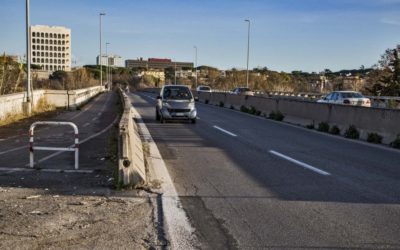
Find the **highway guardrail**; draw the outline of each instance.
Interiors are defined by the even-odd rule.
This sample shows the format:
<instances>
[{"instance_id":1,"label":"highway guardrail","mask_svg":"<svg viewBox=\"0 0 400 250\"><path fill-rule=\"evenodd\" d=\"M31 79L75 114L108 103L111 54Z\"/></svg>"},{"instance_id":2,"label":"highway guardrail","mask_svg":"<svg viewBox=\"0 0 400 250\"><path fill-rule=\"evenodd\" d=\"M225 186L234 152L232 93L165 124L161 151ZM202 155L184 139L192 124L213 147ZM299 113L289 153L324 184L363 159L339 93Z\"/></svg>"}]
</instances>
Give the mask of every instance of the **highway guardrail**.
<instances>
[{"instance_id":1,"label":"highway guardrail","mask_svg":"<svg viewBox=\"0 0 400 250\"><path fill-rule=\"evenodd\" d=\"M146 180L146 172L144 160L143 147L137 126L132 113L132 106L128 96L120 89L118 89L119 95L123 105L123 113L119 125L118 148L119 153L118 168L118 183L124 186L135 186L144 183Z\"/></svg>"}]
</instances>

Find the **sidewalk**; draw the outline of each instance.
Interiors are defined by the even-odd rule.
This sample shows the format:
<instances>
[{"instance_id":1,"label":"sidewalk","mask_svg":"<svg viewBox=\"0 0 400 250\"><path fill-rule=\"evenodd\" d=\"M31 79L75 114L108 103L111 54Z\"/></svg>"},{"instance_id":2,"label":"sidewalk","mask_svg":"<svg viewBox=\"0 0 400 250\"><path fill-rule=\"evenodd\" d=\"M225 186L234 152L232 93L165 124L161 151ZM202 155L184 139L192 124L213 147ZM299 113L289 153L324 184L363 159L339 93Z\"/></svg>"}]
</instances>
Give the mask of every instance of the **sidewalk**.
<instances>
[{"instance_id":1,"label":"sidewalk","mask_svg":"<svg viewBox=\"0 0 400 250\"><path fill-rule=\"evenodd\" d=\"M81 169L93 170L89 173L30 171L26 166L28 153L27 148L0 155L0 167L7 169L0 172L0 249L105 249L125 248L132 249L139 249L160 248L165 244L162 238L158 236L155 220L157 216L157 197L142 190L123 191L117 191L113 188L114 178L117 128L112 124L119 112L117 102L117 95L111 91L98 97L88 104L80 111L56 113L45 119L68 120L73 120L81 130L82 141L96 134L98 134L80 146ZM73 156L69 153L64 153L45 162L40 166L48 169L73 169ZM9 139L4 137L0 144L0 151L21 146L27 143L27 136L18 134L26 128L20 130ZM55 132L60 133L52 128L40 134L44 143ZM38 159L46 156L39 155ZM17 165L21 170L16 171Z\"/></svg>"}]
</instances>

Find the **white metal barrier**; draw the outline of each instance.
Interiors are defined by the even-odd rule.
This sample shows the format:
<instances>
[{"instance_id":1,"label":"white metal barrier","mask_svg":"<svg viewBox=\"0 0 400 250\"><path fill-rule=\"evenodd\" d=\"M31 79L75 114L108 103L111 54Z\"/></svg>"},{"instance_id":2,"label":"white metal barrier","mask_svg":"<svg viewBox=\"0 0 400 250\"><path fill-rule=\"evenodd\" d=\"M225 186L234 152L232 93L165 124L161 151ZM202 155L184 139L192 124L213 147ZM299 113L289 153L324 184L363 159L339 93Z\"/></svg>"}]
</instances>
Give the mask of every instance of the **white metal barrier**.
<instances>
[{"instance_id":1,"label":"white metal barrier","mask_svg":"<svg viewBox=\"0 0 400 250\"><path fill-rule=\"evenodd\" d=\"M79 169L79 135L78 128L74 123L70 122L66 122L46 121L37 121L39 122L34 122L30 127L29 133L30 139L29 152L30 150L30 167L33 168L34 166L34 151L36 150L57 151L74 151L75 153L75 169ZM34 130L37 125L52 125L56 126L65 125L71 126L74 130L74 145L71 147L53 147L35 146L33 145L34 141Z\"/></svg>"}]
</instances>

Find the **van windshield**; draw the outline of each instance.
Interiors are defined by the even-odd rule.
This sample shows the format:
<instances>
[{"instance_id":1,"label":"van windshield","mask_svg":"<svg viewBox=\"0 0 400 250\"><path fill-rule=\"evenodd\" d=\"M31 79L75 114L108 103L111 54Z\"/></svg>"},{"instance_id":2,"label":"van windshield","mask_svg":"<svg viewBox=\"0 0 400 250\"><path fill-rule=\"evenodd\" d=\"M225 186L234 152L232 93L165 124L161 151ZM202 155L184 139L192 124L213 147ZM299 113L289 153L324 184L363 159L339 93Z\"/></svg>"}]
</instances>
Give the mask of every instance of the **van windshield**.
<instances>
[{"instance_id":1,"label":"van windshield","mask_svg":"<svg viewBox=\"0 0 400 250\"><path fill-rule=\"evenodd\" d=\"M178 86L176 87L168 87L164 89L163 98L164 99L185 100L189 100L193 98L192 97L190 90L186 87L182 87Z\"/></svg>"}]
</instances>

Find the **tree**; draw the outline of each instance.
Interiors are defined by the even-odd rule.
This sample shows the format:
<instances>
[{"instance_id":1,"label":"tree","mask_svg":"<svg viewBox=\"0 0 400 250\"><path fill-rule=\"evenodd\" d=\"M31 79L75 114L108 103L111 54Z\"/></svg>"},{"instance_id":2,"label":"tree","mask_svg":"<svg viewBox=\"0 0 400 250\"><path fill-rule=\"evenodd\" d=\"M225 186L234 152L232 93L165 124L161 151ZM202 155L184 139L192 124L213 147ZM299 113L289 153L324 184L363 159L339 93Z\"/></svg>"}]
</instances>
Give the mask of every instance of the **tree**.
<instances>
[{"instance_id":1,"label":"tree","mask_svg":"<svg viewBox=\"0 0 400 250\"><path fill-rule=\"evenodd\" d=\"M378 65L376 66L374 70L369 73L368 82L366 88L370 93L374 95L391 96L400 96L400 60L399 56L400 50L400 45L398 45L393 49L387 49L383 55L382 55Z\"/></svg>"}]
</instances>

